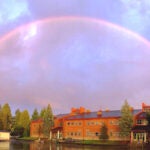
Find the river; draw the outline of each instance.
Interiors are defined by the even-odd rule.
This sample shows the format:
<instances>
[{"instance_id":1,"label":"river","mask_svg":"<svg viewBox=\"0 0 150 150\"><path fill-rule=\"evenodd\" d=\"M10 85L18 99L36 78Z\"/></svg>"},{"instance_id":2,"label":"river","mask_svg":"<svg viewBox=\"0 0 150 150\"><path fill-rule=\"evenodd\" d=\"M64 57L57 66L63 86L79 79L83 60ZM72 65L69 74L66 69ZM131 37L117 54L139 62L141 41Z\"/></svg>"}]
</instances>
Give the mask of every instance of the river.
<instances>
[{"instance_id":1,"label":"river","mask_svg":"<svg viewBox=\"0 0 150 150\"><path fill-rule=\"evenodd\" d=\"M121 150L119 149L124 150L131 150L131 148L116 146L89 146L67 144L64 145L60 144L43 143L31 142L25 142L15 141L11 141L9 142L0 142L0 150ZM143 150L141 149L145 150L147 150L150 148L144 148L141 147L137 149ZM136 149L134 148L132 148L132 150Z\"/></svg>"}]
</instances>

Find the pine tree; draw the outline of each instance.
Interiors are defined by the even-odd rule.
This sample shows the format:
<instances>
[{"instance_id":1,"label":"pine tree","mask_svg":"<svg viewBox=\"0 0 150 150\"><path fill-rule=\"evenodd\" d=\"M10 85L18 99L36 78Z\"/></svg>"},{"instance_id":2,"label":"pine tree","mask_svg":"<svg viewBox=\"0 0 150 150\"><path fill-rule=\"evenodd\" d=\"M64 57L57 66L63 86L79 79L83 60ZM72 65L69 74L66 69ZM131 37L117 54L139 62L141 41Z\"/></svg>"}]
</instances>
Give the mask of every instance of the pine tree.
<instances>
[{"instance_id":1,"label":"pine tree","mask_svg":"<svg viewBox=\"0 0 150 150\"><path fill-rule=\"evenodd\" d=\"M131 110L131 108L128 103L126 99L124 103L124 104L121 109L121 117L119 121L120 133L121 136L127 138L125 137L129 137L131 130L131 129L133 125L133 116Z\"/></svg>"},{"instance_id":2,"label":"pine tree","mask_svg":"<svg viewBox=\"0 0 150 150\"><path fill-rule=\"evenodd\" d=\"M147 125L150 126L150 112L146 112L146 115Z\"/></svg>"},{"instance_id":3,"label":"pine tree","mask_svg":"<svg viewBox=\"0 0 150 150\"><path fill-rule=\"evenodd\" d=\"M108 129L105 123L104 123L101 128L100 137L100 139L105 140L107 140L109 137L107 131L108 133Z\"/></svg>"},{"instance_id":4,"label":"pine tree","mask_svg":"<svg viewBox=\"0 0 150 150\"><path fill-rule=\"evenodd\" d=\"M42 118L44 118L44 115L46 111L46 108L42 108L44 109L41 109L40 116Z\"/></svg>"},{"instance_id":5,"label":"pine tree","mask_svg":"<svg viewBox=\"0 0 150 150\"><path fill-rule=\"evenodd\" d=\"M0 104L0 130L3 130L3 126L2 117L2 109Z\"/></svg>"},{"instance_id":6,"label":"pine tree","mask_svg":"<svg viewBox=\"0 0 150 150\"><path fill-rule=\"evenodd\" d=\"M37 110L38 109L34 109L32 116L32 120L37 120L39 118L39 114Z\"/></svg>"},{"instance_id":7,"label":"pine tree","mask_svg":"<svg viewBox=\"0 0 150 150\"><path fill-rule=\"evenodd\" d=\"M51 128L53 125L53 115L52 110L50 105L49 103L44 114L43 119L43 131L45 136L48 137L49 137Z\"/></svg>"},{"instance_id":8,"label":"pine tree","mask_svg":"<svg viewBox=\"0 0 150 150\"><path fill-rule=\"evenodd\" d=\"M11 120L12 116L10 107L8 103L7 103L3 105L1 113L2 120L3 130L10 130L11 128L11 124L12 118Z\"/></svg>"},{"instance_id":9,"label":"pine tree","mask_svg":"<svg viewBox=\"0 0 150 150\"><path fill-rule=\"evenodd\" d=\"M24 128L24 136L28 136L29 134L29 128L30 122L30 118L29 114L27 110L23 110L25 111L21 112L19 124L19 126Z\"/></svg>"},{"instance_id":10,"label":"pine tree","mask_svg":"<svg viewBox=\"0 0 150 150\"><path fill-rule=\"evenodd\" d=\"M19 124L21 112L18 108L15 113L15 127L19 126Z\"/></svg>"}]
</instances>

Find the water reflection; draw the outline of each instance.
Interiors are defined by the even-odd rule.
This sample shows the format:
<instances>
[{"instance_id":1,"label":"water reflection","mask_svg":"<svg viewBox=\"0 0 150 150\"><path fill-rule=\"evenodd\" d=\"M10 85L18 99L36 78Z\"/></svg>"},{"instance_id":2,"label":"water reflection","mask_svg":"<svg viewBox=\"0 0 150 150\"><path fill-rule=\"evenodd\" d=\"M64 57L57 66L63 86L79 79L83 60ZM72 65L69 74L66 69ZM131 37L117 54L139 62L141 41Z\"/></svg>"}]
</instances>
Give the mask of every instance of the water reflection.
<instances>
[{"instance_id":1,"label":"water reflection","mask_svg":"<svg viewBox=\"0 0 150 150\"><path fill-rule=\"evenodd\" d=\"M124 150L133 150L136 148L131 149L131 148L116 146L92 146L76 145L66 144L66 145L45 143L29 142L12 141L8 142L0 142L0 150L121 150L119 149ZM147 150L150 148L143 148L143 150ZM142 149L141 147L138 149Z\"/></svg>"}]
</instances>

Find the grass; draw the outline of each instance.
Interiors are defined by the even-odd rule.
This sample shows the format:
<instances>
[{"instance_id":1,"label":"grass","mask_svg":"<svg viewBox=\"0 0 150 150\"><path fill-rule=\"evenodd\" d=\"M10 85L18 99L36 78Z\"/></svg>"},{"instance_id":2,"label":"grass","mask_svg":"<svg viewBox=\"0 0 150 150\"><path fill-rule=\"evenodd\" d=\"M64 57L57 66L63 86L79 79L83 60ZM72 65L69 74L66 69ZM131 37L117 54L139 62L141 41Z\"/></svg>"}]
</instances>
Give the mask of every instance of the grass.
<instances>
[{"instance_id":1,"label":"grass","mask_svg":"<svg viewBox=\"0 0 150 150\"><path fill-rule=\"evenodd\" d=\"M32 141L39 139L36 137L37 138L33 137L20 137L22 138L17 138L17 140Z\"/></svg>"},{"instance_id":2,"label":"grass","mask_svg":"<svg viewBox=\"0 0 150 150\"><path fill-rule=\"evenodd\" d=\"M124 145L126 144L120 141L116 141L104 140L83 140L85 141L80 141L79 143L87 145Z\"/></svg>"}]
</instances>

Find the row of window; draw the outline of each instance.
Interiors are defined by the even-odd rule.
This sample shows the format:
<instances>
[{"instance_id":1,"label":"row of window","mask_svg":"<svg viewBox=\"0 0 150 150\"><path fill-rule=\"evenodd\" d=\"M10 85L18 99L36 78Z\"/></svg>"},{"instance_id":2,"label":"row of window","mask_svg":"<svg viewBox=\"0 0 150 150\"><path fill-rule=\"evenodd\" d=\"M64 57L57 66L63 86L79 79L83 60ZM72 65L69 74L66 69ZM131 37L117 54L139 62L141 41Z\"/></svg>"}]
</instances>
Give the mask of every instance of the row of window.
<instances>
[{"instance_id":1,"label":"row of window","mask_svg":"<svg viewBox=\"0 0 150 150\"><path fill-rule=\"evenodd\" d=\"M136 122L136 124L141 125L146 125L147 123L147 121L143 119L138 119Z\"/></svg>"},{"instance_id":2,"label":"row of window","mask_svg":"<svg viewBox=\"0 0 150 150\"><path fill-rule=\"evenodd\" d=\"M70 126L81 126L83 124L80 122L67 122L67 125Z\"/></svg>"},{"instance_id":3,"label":"row of window","mask_svg":"<svg viewBox=\"0 0 150 150\"><path fill-rule=\"evenodd\" d=\"M87 126L102 125L104 122L100 122L96 121L97 122L91 121L87 122L86 123ZM67 125L70 126L81 126L82 124L82 122L67 122ZM109 123L112 125L119 125L119 122L117 121L111 120Z\"/></svg>"},{"instance_id":4,"label":"row of window","mask_svg":"<svg viewBox=\"0 0 150 150\"><path fill-rule=\"evenodd\" d=\"M97 137L100 136L101 133L97 132L91 132L87 131L86 134L86 136L88 136L92 137L97 136ZM81 136L82 135L81 132L68 132L67 135L71 137L76 136ZM110 134L108 135L115 137L120 137L120 133L118 132L110 132Z\"/></svg>"},{"instance_id":5,"label":"row of window","mask_svg":"<svg viewBox=\"0 0 150 150\"><path fill-rule=\"evenodd\" d=\"M67 135L70 136L81 136L81 132L68 132Z\"/></svg>"}]
</instances>

